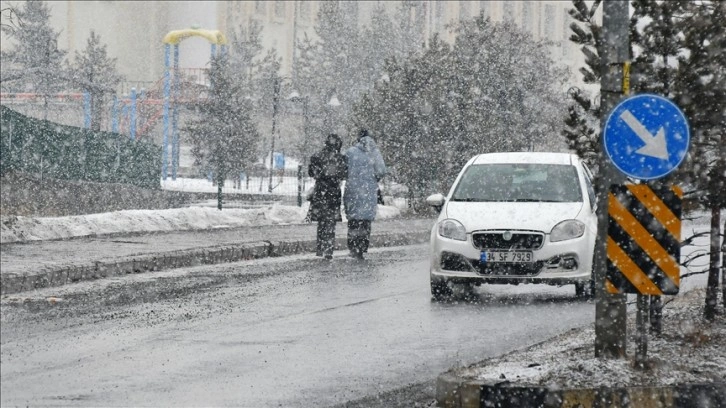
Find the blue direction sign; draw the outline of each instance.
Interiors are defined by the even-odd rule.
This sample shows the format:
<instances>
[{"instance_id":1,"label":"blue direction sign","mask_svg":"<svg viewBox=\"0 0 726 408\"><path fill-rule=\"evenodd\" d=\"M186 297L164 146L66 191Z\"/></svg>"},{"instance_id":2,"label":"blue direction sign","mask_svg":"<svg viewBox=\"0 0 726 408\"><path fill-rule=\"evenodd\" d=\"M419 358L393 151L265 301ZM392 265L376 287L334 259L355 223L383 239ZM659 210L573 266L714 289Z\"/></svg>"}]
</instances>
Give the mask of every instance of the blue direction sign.
<instances>
[{"instance_id":1,"label":"blue direction sign","mask_svg":"<svg viewBox=\"0 0 726 408\"><path fill-rule=\"evenodd\" d=\"M633 178L647 180L661 178L676 169L684 159L688 150L690 139L688 123L684 114L676 105L667 99L657 95L647 94L639 94L626 99L616 106L609 116L605 124L603 136L604 146L608 156L620 171Z\"/></svg>"}]
</instances>

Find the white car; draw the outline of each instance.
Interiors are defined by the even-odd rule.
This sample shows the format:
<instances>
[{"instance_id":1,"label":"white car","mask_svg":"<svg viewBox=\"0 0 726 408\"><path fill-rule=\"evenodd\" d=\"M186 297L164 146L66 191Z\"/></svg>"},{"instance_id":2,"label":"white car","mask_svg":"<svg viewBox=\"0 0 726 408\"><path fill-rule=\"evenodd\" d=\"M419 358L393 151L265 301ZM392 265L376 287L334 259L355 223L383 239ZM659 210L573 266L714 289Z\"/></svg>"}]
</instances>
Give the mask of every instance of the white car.
<instances>
[{"instance_id":1,"label":"white car","mask_svg":"<svg viewBox=\"0 0 726 408\"><path fill-rule=\"evenodd\" d=\"M574 284L578 297L592 294L592 263L597 229L596 202L591 173L576 155L565 153L514 152L482 154L471 158L460 172L447 196L435 194L427 198L427 203L441 211L431 233L431 255L430 276L432 297L436 300L446 299L453 293L450 284L501 284L542 283L556 285Z\"/></svg>"}]
</instances>

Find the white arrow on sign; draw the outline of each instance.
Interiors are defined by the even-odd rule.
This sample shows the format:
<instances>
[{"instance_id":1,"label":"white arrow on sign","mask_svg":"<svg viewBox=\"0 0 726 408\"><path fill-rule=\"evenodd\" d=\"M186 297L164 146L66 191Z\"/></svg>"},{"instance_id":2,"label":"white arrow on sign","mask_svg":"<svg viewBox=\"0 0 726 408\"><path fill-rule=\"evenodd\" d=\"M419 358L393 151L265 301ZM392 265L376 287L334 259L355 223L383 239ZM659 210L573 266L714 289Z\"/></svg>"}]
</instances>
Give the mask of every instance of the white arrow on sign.
<instances>
[{"instance_id":1,"label":"white arrow on sign","mask_svg":"<svg viewBox=\"0 0 726 408\"><path fill-rule=\"evenodd\" d=\"M639 154L649 156L663 160L668 160L669 157L667 149L667 145L664 130L662 126L655 135L652 135L638 120L629 110L625 110L619 117L634 131L634 133L646 144L635 152Z\"/></svg>"}]
</instances>

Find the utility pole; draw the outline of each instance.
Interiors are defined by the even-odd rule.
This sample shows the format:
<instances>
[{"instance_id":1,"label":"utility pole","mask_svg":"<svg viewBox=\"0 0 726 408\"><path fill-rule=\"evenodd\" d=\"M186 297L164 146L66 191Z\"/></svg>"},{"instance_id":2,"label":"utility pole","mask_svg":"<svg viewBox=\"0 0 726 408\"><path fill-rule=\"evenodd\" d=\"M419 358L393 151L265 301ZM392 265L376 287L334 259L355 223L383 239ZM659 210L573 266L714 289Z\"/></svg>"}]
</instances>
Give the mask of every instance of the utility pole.
<instances>
[{"instance_id":1,"label":"utility pole","mask_svg":"<svg viewBox=\"0 0 726 408\"><path fill-rule=\"evenodd\" d=\"M273 183L274 161L275 137L276 125L276 117L278 108L280 87L279 79L275 73L273 77L273 100L272 123L271 142L270 163L269 178L268 191L270 194L273 190L273 188L272 181Z\"/></svg>"},{"instance_id":2,"label":"utility pole","mask_svg":"<svg viewBox=\"0 0 726 408\"><path fill-rule=\"evenodd\" d=\"M624 80L624 67L630 59L629 34L629 2L625 0L603 0L603 13L601 57L601 138L599 157L600 170L598 179L598 232L595 250L593 275L595 288L596 302L595 329L595 357L600 358L626 358L626 294L610 294L605 287L607 264L606 248L608 224L608 197L611 184L622 182L624 178L605 155L605 148L603 142L604 126L610 113L625 93L624 85L629 85Z\"/></svg>"}]
</instances>

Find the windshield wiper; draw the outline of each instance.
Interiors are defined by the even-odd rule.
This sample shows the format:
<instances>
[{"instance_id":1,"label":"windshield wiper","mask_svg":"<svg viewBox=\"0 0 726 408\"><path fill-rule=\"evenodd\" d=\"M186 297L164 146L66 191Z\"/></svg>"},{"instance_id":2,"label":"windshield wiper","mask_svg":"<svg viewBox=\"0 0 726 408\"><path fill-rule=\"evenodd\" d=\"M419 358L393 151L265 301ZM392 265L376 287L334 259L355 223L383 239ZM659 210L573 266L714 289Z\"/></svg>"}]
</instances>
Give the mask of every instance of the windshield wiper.
<instances>
[{"instance_id":1,"label":"windshield wiper","mask_svg":"<svg viewBox=\"0 0 726 408\"><path fill-rule=\"evenodd\" d=\"M451 202L452 201L470 202L474 202L479 200L472 198L452 198Z\"/></svg>"},{"instance_id":2,"label":"windshield wiper","mask_svg":"<svg viewBox=\"0 0 726 408\"><path fill-rule=\"evenodd\" d=\"M518 202L559 202L561 201L553 200L534 199L524 198L518 198L513 200L513 201Z\"/></svg>"}]
</instances>

